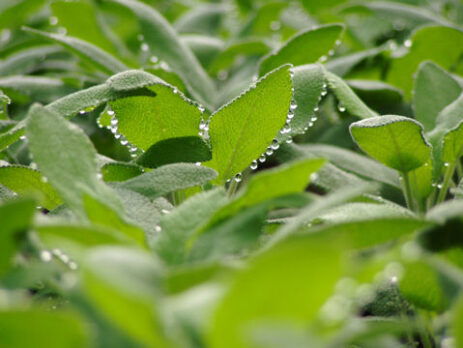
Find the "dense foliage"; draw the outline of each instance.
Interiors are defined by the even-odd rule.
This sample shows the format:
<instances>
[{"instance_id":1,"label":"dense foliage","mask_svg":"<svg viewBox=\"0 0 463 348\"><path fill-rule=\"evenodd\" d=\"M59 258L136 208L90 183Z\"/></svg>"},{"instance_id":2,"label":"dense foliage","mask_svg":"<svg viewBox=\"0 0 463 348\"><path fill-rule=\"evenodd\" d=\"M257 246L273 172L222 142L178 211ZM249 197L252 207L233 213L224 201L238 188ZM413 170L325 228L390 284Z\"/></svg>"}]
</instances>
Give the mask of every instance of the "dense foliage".
<instances>
[{"instance_id":1,"label":"dense foliage","mask_svg":"<svg viewBox=\"0 0 463 348\"><path fill-rule=\"evenodd\" d=\"M234 0L1 0L0 5L0 347L210 347L215 348L266 347L463 347L463 14L461 0L411 0L377 1L313 0L272 1Z\"/></svg>"}]
</instances>

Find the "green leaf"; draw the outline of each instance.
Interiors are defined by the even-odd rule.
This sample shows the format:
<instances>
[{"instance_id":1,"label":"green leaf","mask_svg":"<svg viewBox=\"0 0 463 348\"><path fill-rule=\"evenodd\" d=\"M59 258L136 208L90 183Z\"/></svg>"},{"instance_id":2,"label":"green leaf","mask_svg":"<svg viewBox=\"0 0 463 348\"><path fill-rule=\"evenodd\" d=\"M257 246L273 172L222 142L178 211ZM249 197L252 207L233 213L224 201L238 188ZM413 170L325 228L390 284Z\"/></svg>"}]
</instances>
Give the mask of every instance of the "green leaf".
<instances>
[{"instance_id":1,"label":"green leaf","mask_svg":"<svg viewBox=\"0 0 463 348\"><path fill-rule=\"evenodd\" d=\"M0 89L0 120L6 120L8 119L8 115L7 112L8 106L11 102L10 98L6 95Z\"/></svg>"},{"instance_id":2,"label":"green leaf","mask_svg":"<svg viewBox=\"0 0 463 348\"><path fill-rule=\"evenodd\" d=\"M225 218L233 215L245 208L260 204L275 198L301 192L306 188L309 183L311 175L319 170L326 162L322 159L313 158L293 161L279 166L277 168L261 172L252 177L244 190L240 192L236 198L215 213L208 224L211 225Z\"/></svg>"},{"instance_id":3,"label":"green leaf","mask_svg":"<svg viewBox=\"0 0 463 348\"><path fill-rule=\"evenodd\" d=\"M210 139L212 148L212 160L204 164L216 170L219 174L215 181L217 183L223 183L228 179L244 170L250 163L261 155L276 136L285 123L292 96L289 66L285 66L270 73L257 82L256 87L249 90L228 104L218 110L212 117L209 128Z\"/></svg>"},{"instance_id":4,"label":"green leaf","mask_svg":"<svg viewBox=\"0 0 463 348\"><path fill-rule=\"evenodd\" d=\"M447 145L446 150L446 159L450 159L455 155L454 151L458 150L459 139L454 138L459 134L459 125L461 122L461 109L463 105L463 93L459 98L442 110L439 114L436 120L436 126L431 132L427 133L427 137L434 148L432 153L433 157L434 177L439 180L444 164L443 155L444 139L446 138Z\"/></svg>"},{"instance_id":5,"label":"green leaf","mask_svg":"<svg viewBox=\"0 0 463 348\"><path fill-rule=\"evenodd\" d=\"M90 338L90 329L83 319L73 313L59 312L53 312L35 309L11 309L0 311L0 345L4 347L26 348L34 346L57 348L65 347L76 348L87 346L91 343ZM27 335L23 329L28 326Z\"/></svg>"},{"instance_id":6,"label":"green leaf","mask_svg":"<svg viewBox=\"0 0 463 348\"><path fill-rule=\"evenodd\" d=\"M152 145L162 140L176 137L197 136L199 131L199 126L203 116L198 107L191 103L177 90L167 85L158 84L147 87L149 92L148 95L132 96L118 99L109 103L116 116L118 121L118 131L126 137L131 143L144 150L147 150Z\"/></svg>"},{"instance_id":7,"label":"green leaf","mask_svg":"<svg viewBox=\"0 0 463 348\"><path fill-rule=\"evenodd\" d=\"M413 81L412 76L416 71L423 60L430 60L439 65L445 69L450 69L458 60L463 52L463 34L460 30L448 27L440 26L429 26L417 30L411 38L412 45L408 53L391 61L391 66L388 73L386 81L387 82L403 90L407 99L410 99Z\"/></svg>"},{"instance_id":8,"label":"green leaf","mask_svg":"<svg viewBox=\"0 0 463 348\"><path fill-rule=\"evenodd\" d=\"M134 248L108 247L93 248L84 259L84 288L93 305L119 329L132 337L140 344L150 347L164 347L169 346L163 335L161 325L155 305L155 295L157 291L159 268L150 255Z\"/></svg>"},{"instance_id":9,"label":"green leaf","mask_svg":"<svg viewBox=\"0 0 463 348\"><path fill-rule=\"evenodd\" d=\"M382 54L385 50L385 46L381 46L357 52L343 55L339 57L332 58L323 66L332 73L338 76L342 77L346 75L350 72L357 66L367 59L371 59Z\"/></svg>"},{"instance_id":10,"label":"green leaf","mask_svg":"<svg viewBox=\"0 0 463 348\"><path fill-rule=\"evenodd\" d=\"M227 202L225 191L221 187L213 190L204 192L194 195L169 214L162 216L160 223L161 231L155 241L154 248L159 256L167 263L171 265L176 264L180 264L185 261L187 253L187 242L193 236L194 232L206 223L210 219L211 215Z\"/></svg>"},{"instance_id":11,"label":"green leaf","mask_svg":"<svg viewBox=\"0 0 463 348\"><path fill-rule=\"evenodd\" d=\"M208 106L214 102L215 91L212 82L207 75L192 52L178 37L175 31L170 25L166 19L161 16L154 8L140 2L133 0L112 0L133 12L138 19L140 27L140 31L149 47L150 53L162 60L166 61L173 70L178 73L188 86L191 93L204 104Z\"/></svg>"},{"instance_id":12,"label":"green leaf","mask_svg":"<svg viewBox=\"0 0 463 348\"><path fill-rule=\"evenodd\" d=\"M117 209L120 205L116 195L97 178L98 168L95 149L82 130L59 115L39 105L34 105L30 111L26 131L29 142L29 146L40 171L49 181L59 194L65 203L78 214L81 218L85 216L83 206L82 197L84 193L97 197L108 205ZM70 151L74 156L69 156Z\"/></svg>"},{"instance_id":13,"label":"green leaf","mask_svg":"<svg viewBox=\"0 0 463 348\"><path fill-rule=\"evenodd\" d=\"M192 163L197 162L204 162L210 160L212 156L211 150L205 141L201 138L197 136L190 136L186 137L171 138L160 141L153 145L135 161L140 165L149 168L156 168L168 164L182 162L188 162Z\"/></svg>"},{"instance_id":14,"label":"green leaf","mask_svg":"<svg viewBox=\"0 0 463 348\"><path fill-rule=\"evenodd\" d=\"M413 96L413 105L415 117L423 126L425 131L429 131L434 128L437 116L442 109L458 98L462 90L458 82L454 80L450 74L446 72L437 65L431 62L423 62L419 67L415 80Z\"/></svg>"},{"instance_id":15,"label":"green leaf","mask_svg":"<svg viewBox=\"0 0 463 348\"><path fill-rule=\"evenodd\" d=\"M429 311L434 311L438 312L442 310L446 302L445 294L440 281L438 273L429 265L421 260L416 262L410 262L405 264L405 272L399 282L400 291L407 301L419 307Z\"/></svg>"},{"instance_id":16,"label":"green leaf","mask_svg":"<svg viewBox=\"0 0 463 348\"><path fill-rule=\"evenodd\" d=\"M339 254L333 244L318 242L309 236L291 239L262 254L250 261L247 267L237 275L216 309L211 319L208 343L209 347L254 347L250 338L250 330L260 324L264 324L276 318L283 321L307 326L316 316L323 303L328 299L340 274Z\"/></svg>"},{"instance_id":17,"label":"green leaf","mask_svg":"<svg viewBox=\"0 0 463 348\"><path fill-rule=\"evenodd\" d=\"M123 162L112 162L106 164L102 166L101 171L104 182L115 182L124 181L130 179L139 175L143 173L143 169L139 166Z\"/></svg>"},{"instance_id":18,"label":"green leaf","mask_svg":"<svg viewBox=\"0 0 463 348\"><path fill-rule=\"evenodd\" d=\"M444 136L442 150L442 161L448 165L456 163L463 155L463 121L458 126L451 130Z\"/></svg>"},{"instance_id":19,"label":"green leaf","mask_svg":"<svg viewBox=\"0 0 463 348\"><path fill-rule=\"evenodd\" d=\"M156 169L120 183L114 184L119 187L137 192L152 199L166 194L172 192L194 186L202 185L216 177L216 172L209 168L186 163L176 163L163 166Z\"/></svg>"},{"instance_id":20,"label":"green leaf","mask_svg":"<svg viewBox=\"0 0 463 348\"><path fill-rule=\"evenodd\" d=\"M129 221L125 217L120 211L111 209L109 206L99 201L98 198L94 198L88 194L84 194L83 198L83 202L86 214L89 220L96 225L111 228L119 231L129 238L138 242L140 246L146 245L146 240L145 235L142 229Z\"/></svg>"},{"instance_id":21,"label":"green leaf","mask_svg":"<svg viewBox=\"0 0 463 348\"><path fill-rule=\"evenodd\" d=\"M19 140L22 135L24 135L25 122L21 121L12 127L8 129L9 130L5 132L0 134L0 151L4 150L6 148L15 142Z\"/></svg>"},{"instance_id":22,"label":"green leaf","mask_svg":"<svg viewBox=\"0 0 463 348\"><path fill-rule=\"evenodd\" d=\"M356 249L370 247L388 242L410 234L430 224L414 216L410 211L399 206L388 204L360 203L348 203L328 211L320 215L311 221L308 226L298 229L299 233L319 233L327 236L331 234L341 241L345 249L350 248Z\"/></svg>"},{"instance_id":23,"label":"green leaf","mask_svg":"<svg viewBox=\"0 0 463 348\"><path fill-rule=\"evenodd\" d=\"M461 297L460 297L453 309L452 318L451 331L453 334L455 338L456 348L460 348L463 347L463 301Z\"/></svg>"},{"instance_id":24,"label":"green leaf","mask_svg":"<svg viewBox=\"0 0 463 348\"><path fill-rule=\"evenodd\" d=\"M184 33L196 33L208 35L215 33L220 29L222 18L226 13L229 8L225 5L220 3L215 4L213 3L208 3L208 4L196 6L194 7L179 18L174 25L177 32Z\"/></svg>"},{"instance_id":25,"label":"green leaf","mask_svg":"<svg viewBox=\"0 0 463 348\"><path fill-rule=\"evenodd\" d=\"M181 37L181 41L192 51L199 61L203 67L207 69L214 60L214 59L224 47L224 42L221 40L215 37L199 35L185 35Z\"/></svg>"},{"instance_id":26,"label":"green leaf","mask_svg":"<svg viewBox=\"0 0 463 348\"><path fill-rule=\"evenodd\" d=\"M293 97L295 103L297 107L294 111L294 117L291 121L291 132L286 134L279 134L278 139L280 142L294 135L304 133L316 117L315 110L318 104L325 86L325 80L322 68L320 65L306 65L302 66L296 67L291 70L294 74L292 79L294 88Z\"/></svg>"},{"instance_id":27,"label":"green leaf","mask_svg":"<svg viewBox=\"0 0 463 348\"><path fill-rule=\"evenodd\" d=\"M92 65L102 71L108 74L113 74L124 71L129 69L126 65L118 60L118 59L90 43L74 37L49 33L30 28L24 28L24 30L57 43L67 50L76 55L84 61Z\"/></svg>"},{"instance_id":28,"label":"green leaf","mask_svg":"<svg viewBox=\"0 0 463 348\"><path fill-rule=\"evenodd\" d=\"M330 50L335 47L344 29L343 24L331 24L307 30L297 34L284 43L278 50L264 57L260 63L259 74L261 76L286 63L290 63L296 66L308 64L317 62L322 56L327 56Z\"/></svg>"},{"instance_id":29,"label":"green leaf","mask_svg":"<svg viewBox=\"0 0 463 348\"><path fill-rule=\"evenodd\" d=\"M28 200L22 200L18 201L13 201L0 205L0 220L2 224L0 236L0 243L1 247L0 258L0 275L3 275L8 269L12 261L12 259L17 250L16 234L23 232L30 226L34 214L35 206L34 201Z\"/></svg>"},{"instance_id":30,"label":"green leaf","mask_svg":"<svg viewBox=\"0 0 463 348\"><path fill-rule=\"evenodd\" d=\"M0 169L0 184L20 195L30 196L36 199L38 204L39 205L49 210L52 210L62 203L61 199L50 184L44 181L44 179L40 172L34 170L28 167L18 166L2 166Z\"/></svg>"},{"instance_id":31,"label":"green leaf","mask_svg":"<svg viewBox=\"0 0 463 348\"><path fill-rule=\"evenodd\" d=\"M362 119L365 119L377 116L377 113L369 108L352 90L342 79L326 70L325 72L325 76L328 82L330 88L338 100L341 105L352 115Z\"/></svg>"},{"instance_id":32,"label":"green leaf","mask_svg":"<svg viewBox=\"0 0 463 348\"><path fill-rule=\"evenodd\" d=\"M79 2L58 1L51 4L51 9L54 15L58 20L59 25L64 27L68 35L92 44L111 54L117 54L117 52L105 33L101 21L98 21L97 14L94 7L91 3Z\"/></svg>"},{"instance_id":33,"label":"green leaf","mask_svg":"<svg viewBox=\"0 0 463 348\"><path fill-rule=\"evenodd\" d=\"M5 1L2 5L0 13L0 28L2 29L9 28L13 29L19 27L21 24L26 22L30 16L43 7L46 1L44 0L22 0L20 1Z\"/></svg>"},{"instance_id":34,"label":"green leaf","mask_svg":"<svg viewBox=\"0 0 463 348\"><path fill-rule=\"evenodd\" d=\"M44 57L47 58L58 53L62 52L62 48L58 46L52 45L33 47L21 50L20 51L10 55L0 62L0 75L8 75L19 74L25 71L29 71L32 69L42 61Z\"/></svg>"},{"instance_id":35,"label":"green leaf","mask_svg":"<svg viewBox=\"0 0 463 348\"><path fill-rule=\"evenodd\" d=\"M364 120L353 123L350 127L350 131L353 138L360 148L372 157L384 164L392 168L404 173L411 171L425 164L431 156L431 147L424 138L422 126L414 120L406 117L391 115L387 115Z\"/></svg>"},{"instance_id":36,"label":"green leaf","mask_svg":"<svg viewBox=\"0 0 463 348\"><path fill-rule=\"evenodd\" d=\"M295 150L305 155L311 155L327 159L332 163L342 169L355 174L361 177L381 182L399 188L401 188L399 177L396 172L385 166L373 160L349 150L330 145L318 144L303 144L293 146Z\"/></svg>"}]
</instances>

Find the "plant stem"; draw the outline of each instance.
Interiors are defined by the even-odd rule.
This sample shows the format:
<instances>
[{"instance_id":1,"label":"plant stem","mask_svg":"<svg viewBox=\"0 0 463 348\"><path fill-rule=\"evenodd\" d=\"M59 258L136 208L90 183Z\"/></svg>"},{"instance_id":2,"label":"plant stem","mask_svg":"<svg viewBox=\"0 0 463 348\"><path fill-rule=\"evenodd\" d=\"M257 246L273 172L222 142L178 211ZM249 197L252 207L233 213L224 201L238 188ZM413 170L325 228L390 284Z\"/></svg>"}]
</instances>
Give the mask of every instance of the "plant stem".
<instances>
[{"instance_id":1,"label":"plant stem","mask_svg":"<svg viewBox=\"0 0 463 348\"><path fill-rule=\"evenodd\" d=\"M410 210L415 211L415 209L412 191L409 175L407 172L402 172L401 175L402 176L403 188L407 206Z\"/></svg>"},{"instance_id":2,"label":"plant stem","mask_svg":"<svg viewBox=\"0 0 463 348\"><path fill-rule=\"evenodd\" d=\"M444 176L444 180L441 189L440 189L436 204L438 204L442 202L445 198L447 194L447 191L455 169L455 162L454 162L448 166Z\"/></svg>"}]
</instances>

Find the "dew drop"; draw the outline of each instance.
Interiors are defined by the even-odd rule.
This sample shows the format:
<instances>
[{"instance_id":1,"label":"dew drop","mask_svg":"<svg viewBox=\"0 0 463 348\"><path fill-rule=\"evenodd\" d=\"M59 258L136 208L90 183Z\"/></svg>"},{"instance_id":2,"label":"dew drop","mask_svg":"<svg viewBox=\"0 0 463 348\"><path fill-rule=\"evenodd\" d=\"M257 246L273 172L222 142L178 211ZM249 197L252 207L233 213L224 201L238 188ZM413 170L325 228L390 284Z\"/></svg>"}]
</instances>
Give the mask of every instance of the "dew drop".
<instances>
[{"instance_id":1,"label":"dew drop","mask_svg":"<svg viewBox=\"0 0 463 348\"><path fill-rule=\"evenodd\" d=\"M204 108L201 104L200 106L199 104L198 109L201 113L204 113L205 111L205 106Z\"/></svg>"},{"instance_id":2,"label":"dew drop","mask_svg":"<svg viewBox=\"0 0 463 348\"><path fill-rule=\"evenodd\" d=\"M310 120L311 122L315 122L319 119L315 116L311 118Z\"/></svg>"},{"instance_id":3,"label":"dew drop","mask_svg":"<svg viewBox=\"0 0 463 348\"><path fill-rule=\"evenodd\" d=\"M51 252L47 250L42 250L40 253L40 259L44 262L50 262L52 260L53 256Z\"/></svg>"},{"instance_id":4,"label":"dew drop","mask_svg":"<svg viewBox=\"0 0 463 348\"><path fill-rule=\"evenodd\" d=\"M295 111L296 110L298 106L294 100L293 100L290 105L290 109L291 111Z\"/></svg>"},{"instance_id":5,"label":"dew drop","mask_svg":"<svg viewBox=\"0 0 463 348\"><path fill-rule=\"evenodd\" d=\"M83 115L87 112L84 110L80 110L79 113L81 115Z\"/></svg>"},{"instance_id":6,"label":"dew drop","mask_svg":"<svg viewBox=\"0 0 463 348\"><path fill-rule=\"evenodd\" d=\"M412 45L412 41L409 39L405 41L404 44L405 47L410 48Z\"/></svg>"},{"instance_id":7,"label":"dew drop","mask_svg":"<svg viewBox=\"0 0 463 348\"><path fill-rule=\"evenodd\" d=\"M162 229L160 225L156 225L155 227L155 231L159 233L160 231L161 233Z\"/></svg>"},{"instance_id":8,"label":"dew drop","mask_svg":"<svg viewBox=\"0 0 463 348\"><path fill-rule=\"evenodd\" d=\"M265 154L262 154L259 158L259 162L262 163L264 163L266 161L266 157Z\"/></svg>"},{"instance_id":9,"label":"dew drop","mask_svg":"<svg viewBox=\"0 0 463 348\"><path fill-rule=\"evenodd\" d=\"M142 51L145 52L149 51L149 47L148 44L144 43L142 43L141 48Z\"/></svg>"},{"instance_id":10,"label":"dew drop","mask_svg":"<svg viewBox=\"0 0 463 348\"><path fill-rule=\"evenodd\" d=\"M308 125L309 129L311 127L313 127L314 123L313 122L309 122Z\"/></svg>"},{"instance_id":11,"label":"dew drop","mask_svg":"<svg viewBox=\"0 0 463 348\"><path fill-rule=\"evenodd\" d=\"M68 265L71 270L77 270L78 268L78 266L76 262L72 261L68 263Z\"/></svg>"},{"instance_id":12,"label":"dew drop","mask_svg":"<svg viewBox=\"0 0 463 348\"><path fill-rule=\"evenodd\" d=\"M266 151L265 153L267 156L271 156L273 153L273 148L272 150L271 146L269 146Z\"/></svg>"},{"instance_id":13,"label":"dew drop","mask_svg":"<svg viewBox=\"0 0 463 348\"><path fill-rule=\"evenodd\" d=\"M341 103L339 103L338 106L338 110L341 112L345 112L346 110L345 106Z\"/></svg>"},{"instance_id":14,"label":"dew drop","mask_svg":"<svg viewBox=\"0 0 463 348\"><path fill-rule=\"evenodd\" d=\"M43 183L48 183L48 178L44 176L43 177L42 175L41 180Z\"/></svg>"},{"instance_id":15,"label":"dew drop","mask_svg":"<svg viewBox=\"0 0 463 348\"><path fill-rule=\"evenodd\" d=\"M128 145L128 140L124 138L120 138L122 139L120 141L121 145L125 146Z\"/></svg>"},{"instance_id":16,"label":"dew drop","mask_svg":"<svg viewBox=\"0 0 463 348\"><path fill-rule=\"evenodd\" d=\"M338 46L341 44L341 40L336 40L335 45Z\"/></svg>"},{"instance_id":17,"label":"dew drop","mask_svg":"<svg viewBox=\"0 0 463 348\"><path fill-rule=\"evenodd\" d=\"M319 107L317 105L313 110L314 112L318 112L319 111Z\"/></svg>"},{"instance_id":18,"label":"dew drop","mask_svg":"<svg viewBox=\"0 0 463 348\"><path fill-rule=\"evenodd\" d=\"M104 176L100 173L97 173L97 178L101 180L103 177Z\"/></svg>"},{"instance_id":19,"label":"dew drop","mask_svg":"<svg viewBox=\"0 0 463 348\"><path fill-rule=\"evenodd\" d=\"M161 212L161 213L166 214L170 214L170 211L166 209L162 209Z\"/></svg>"},{"instance_id":20,"label":"dew drop","mask_svg":"<svg viewBox=\"0 0 463 348\"><path fill-rule=\"evenodd\" d=\"M281 131L282 134L287 134L291 132L291 128L289 124L286 124Z\"/></svg>"},{"instance_id":21,"label":"dew drop","mask_svg":"<svg viewBox=\"0 0 463 348\"><path fill-rule=\"evenodd\" d=\"M54 16L53 16L49 18L49 24L52 26L54 26L58 24L58 18Z\"/></svg>"},{"instance_id":22,"label":"dew drop","mask_svg":"<svg viewBox=\"0 0 463 348\"><path fill-rule=\"evenodd\" d=\"M195 162L195 164L197 167L201 166L201 162Z\"/></svg>"},{"instance_id":23,"label":"dew drop","mask_svg":"<svg viewBox=\"0 0 463 348\"><path fill-rule=\"evenodd\" d=\"M326 96L328 92L327 91L325 88L324 90L322 90L320 94L322 97Z\"/></svg>"},{"instance_id":24,"label":"dew drop","mask_svg":"<svg viewBox=\"0 0 463 348\"><path fill-rule=\"evenodd\" d=\"M27 140L27 137L24 135L22 135L20 138L20 140L24 140L22 141Z\"/></svg>"},{"instance_id":25,"label":"dew drop","mask_svg":"<svg viewBox=\"0 0 463 348\"><path fill-rule=\"evenodd\" d=\"M335 52L336 51L332 49L332 51L331 49L328 53L329 56L333 56Z\"/></svg>"},{"instance_id":26,"label":"dew drop","mask_svg":"<svg viewBox=\"0 0 463 348\"><path fill-rule=\"evenodd\" d=\"M277 139L273 139L272 142L271 146L273 150L278 150L279 146L280 146L278 141Z\"/></svg>"},{"instance_id":27,"label":"dew drop","mask_svg":"<svg viewBox=\"0 0 463 348\"><path fill-rule=\"evenodd\" d=\"M316 181L318 178L319 177L317 173L312 173L310 176L310 181Z\"/></svg>"},{"instance_id":28,"label":"dew drop","mask_svg":"<svg viewBox=\"0 0 463 348\"><path fill-rule=\"evenodd\" d=\"M325 55L324 55L319 58L319 62L321 62L322 63L327 61L328 57Z\"/></svg>"},{"instance_id":29,"label":"dew drop","mask_svg":"<svg viewBox=\"0 0 463 348\"><path fill-rule=\"evenodd\" d=\"M286 141L287 144L291 144L293 141L293 139L292 138L288 138Z\"/></svg>"},{"instance_id":30,"label":"dew drop","mask_svg":"<svg viewBox=\"0 0 463 348\"><path fill-rule=\"evenodd\" d=\"M447 162L445 162L444 165L444 167L449 167L450 164Z\"/></svg>"},{"instance_id":31,"label":"dew drop","mask_svg":"<svg viewBox=\"0 0 463 348\"><path fill-rule=\"evenodd\" d=\"M250 166L250 167L252 170L256 170L258 167L258 162L255 160L253 160Z\"/></svg>"},{"instance_id":32,"label":"dew drop","mask_svg":"<svg viewBox=\"0 0 463 348\"><path fill-rule=\"evenodd\" d=\"M158 57L154 56L151 56L150 58L150 62L154 64L155 64L159 61Z\"/></svg>"},{"instance_id":33,"label":"dew drop","mask_svg":"<svg viewBox=\"0 0 463 348\"><path fill-rule=\"evenodd\" d=\"M114 116L115 114L115 112L113 110L109 109L108 108L107 113L109 116Z\"/></svg>"},{"instance_id":34,"label":"dew drop","mask_svg":"<svg viewBox=\"0 0 463 348\"><path fill-rule=\"evenodd\" d=\"M178 92L179 92L177 88L174 88L173 91L174 94L178 94Z\"/></svg>"},{"instance_id":35,"label":"dew drop","mask_svg":"<svg viewBox=\"0 0 463 348\"><path fill-rule=\"evenodd\" d=\"M235 182L239 183L240 182L242 181L242 175L243 174L239 173L235 175L234 178Z\"/></svg>"},{"instance_id":36,"label":"dew drop","mask_svg":"<svg viewBox=\"0 0 463 348\"><path fill-rule=\"evenodd\" d=\"M440 189L442 189L443 185L442 187L442 184L437 184L437 188Z\"/></svg>"}]
</instances>

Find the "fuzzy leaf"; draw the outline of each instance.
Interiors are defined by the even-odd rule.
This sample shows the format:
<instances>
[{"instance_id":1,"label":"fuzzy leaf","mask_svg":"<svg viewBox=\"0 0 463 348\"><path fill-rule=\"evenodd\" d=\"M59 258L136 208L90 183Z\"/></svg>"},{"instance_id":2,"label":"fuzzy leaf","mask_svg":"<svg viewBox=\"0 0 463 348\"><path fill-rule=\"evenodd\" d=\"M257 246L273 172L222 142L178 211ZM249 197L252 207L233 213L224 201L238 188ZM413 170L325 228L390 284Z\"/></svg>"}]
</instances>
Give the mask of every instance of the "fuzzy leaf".
<instances>
[{"instance_id":1,"label":"fuzzy leaf","mask_svg":"<svg viewBox=\"0 0 463 348\"><path fill-rule=\"evenodd\" d=\"M391 115L386 116L376 117L364 120L351 124L350 129L353 138L362 150L380 162L392 168L402 172L408 172L424 165L430 157L431 153L431 147L424 138L422 125L412 119L406 117Z\"/></svg>"}]
</instances>

